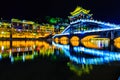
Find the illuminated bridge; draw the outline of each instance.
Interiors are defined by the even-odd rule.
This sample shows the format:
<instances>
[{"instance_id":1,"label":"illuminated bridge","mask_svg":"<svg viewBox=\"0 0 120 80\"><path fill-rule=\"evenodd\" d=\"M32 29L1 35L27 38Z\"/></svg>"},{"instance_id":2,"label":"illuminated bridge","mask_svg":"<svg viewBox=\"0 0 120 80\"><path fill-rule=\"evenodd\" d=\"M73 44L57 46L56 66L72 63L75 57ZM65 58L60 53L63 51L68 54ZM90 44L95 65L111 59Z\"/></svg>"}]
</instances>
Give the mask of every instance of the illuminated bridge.
<instances>
[{"instance_id":1,"label":"illuminated bridge","mask_svg":"<svg viewBox=\"0 0 120 80\"><path fill-rule=\"evenodd\" d=\"M74 36L78 37L80 39L84 38L84 37L93 35L97 35L97 37L102 38L109 38L110 40L114 40L115 38L117 39L120 35L120 25L119 25L108 23L103 22L95 20L85 19L80 19L78 20L77 20L73 22L71 22L69 26L60 34L58 34L54 36L53 35L53 39L57 39L56 38L60 39L62 37L66 37L70 39Z\"/></svg>"}]
</instances>

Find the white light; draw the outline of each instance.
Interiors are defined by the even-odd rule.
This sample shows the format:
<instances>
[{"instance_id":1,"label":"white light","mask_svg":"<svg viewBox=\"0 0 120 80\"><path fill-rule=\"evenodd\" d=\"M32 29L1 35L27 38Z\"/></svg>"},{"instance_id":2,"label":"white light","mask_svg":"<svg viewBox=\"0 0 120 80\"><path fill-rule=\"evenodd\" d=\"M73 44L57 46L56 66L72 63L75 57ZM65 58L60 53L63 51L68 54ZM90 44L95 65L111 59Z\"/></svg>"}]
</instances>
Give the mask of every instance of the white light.
<instances>
[{"instance_id":1,"label":"white light","mask_svg":"<svg viewBox=\"0 0 120 80\"><path fill-rule=\"evenodd\" d=\"M2 52L4 50L4 46L2 46L1 48Z\"/></svg>"},{"instance_id":2,"label":"white light","mask_svg":"<svg viewBox=\"0 0 120 80\"><path fill-rule=\"evenodd\" d=\"M4 34L3 30L1 33Z\"/></svg>"}]
</instances>

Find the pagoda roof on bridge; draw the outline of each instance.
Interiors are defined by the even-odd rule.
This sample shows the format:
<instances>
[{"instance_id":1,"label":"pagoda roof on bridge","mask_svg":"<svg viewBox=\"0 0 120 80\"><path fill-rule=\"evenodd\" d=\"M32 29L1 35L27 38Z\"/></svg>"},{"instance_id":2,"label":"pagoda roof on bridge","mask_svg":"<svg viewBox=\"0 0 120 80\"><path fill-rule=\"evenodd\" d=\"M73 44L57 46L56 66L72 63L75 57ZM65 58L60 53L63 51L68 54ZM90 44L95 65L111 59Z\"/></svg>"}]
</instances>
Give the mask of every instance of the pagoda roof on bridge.
<instances>
[{"instance_id":1,"label":"pagoda roof on bridge","mask_svg":"<svg viewBox=\"0 0 120 80\"><path fill-rule=\"evenodd\" d=\"M77 6L75 10L72 12L69 13L73 16L80 14L80 13L87 14L91 11L89 10L83 9L82 7L78 6Z\"/></svg>"}]
</instances>

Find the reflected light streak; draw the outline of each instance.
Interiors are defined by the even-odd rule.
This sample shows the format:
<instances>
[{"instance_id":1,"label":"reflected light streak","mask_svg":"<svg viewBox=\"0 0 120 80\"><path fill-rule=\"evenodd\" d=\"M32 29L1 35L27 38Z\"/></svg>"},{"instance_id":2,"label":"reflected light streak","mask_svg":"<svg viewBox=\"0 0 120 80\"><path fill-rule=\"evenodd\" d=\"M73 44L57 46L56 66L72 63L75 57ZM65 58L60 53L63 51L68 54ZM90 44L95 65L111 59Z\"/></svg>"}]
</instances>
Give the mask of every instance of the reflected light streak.
<instances>
[{"instance_id":1,"label":"reflected light streak","mask_svg":"<svg viewBox=\"0 0 120 80\"><path fill-rule=\"evenodd\" d=\"M0 41L0 45L2 46L2 45L4 46L0 48L2 49L0 52L0 58L2 59L6 58L10 58L10 59L12 63L16 61L22 61L24 62L26 60L31 60L40 55L47 56L53 55L54 53L54 49L55 47L50 45L50 44L44 41L12 41L12 48L10 48L10 41ZM6 47L7 45L7 49ZM38 49L39 47L39 51Z\"/></svg>"},{"instance_id":2,"label":"reflected light streak","mask_svg":"<svg viewBox=\"0 0 120 80\"><path fill-rule=\"evenodd\" d=\"M81 76L83 74L89 74L91 72L89 71L93 69L92 65L84 65L86 64L78 65L71 62L68 62L67 65L68 66L71 68L69 69L73 71L79 76Z\"/></svg>"},{"instance_id":3,"label":"reflected light streak","mask_svg":"<svg viewBox=\"0 0 120 80\"><path fill-rule=\"evenodd\" d=\"M85 52L86 54L85 50L86 51L87 50L87 53L91 54L91 55L96 55L100 57L98 58L99 57L95 58L90 58L80 57L72 56L69 51L69 47L67 50L64 46L64 49L63 46L59 44L56 45L53 41L53 45L54 45L62 49L67 57L69 57L70 60L80 64L99 64L108 63L114 61L119 61L120 59L120 53L114 52L104 51L92 49L93 50L89 49L88 50L87 49L83 47L78 47L77 50L78 52L78 50L81 51ZM90 53L92 52L92 54ZM76 51L76 48L75 49Z\"/></svg>"}]
</instances>

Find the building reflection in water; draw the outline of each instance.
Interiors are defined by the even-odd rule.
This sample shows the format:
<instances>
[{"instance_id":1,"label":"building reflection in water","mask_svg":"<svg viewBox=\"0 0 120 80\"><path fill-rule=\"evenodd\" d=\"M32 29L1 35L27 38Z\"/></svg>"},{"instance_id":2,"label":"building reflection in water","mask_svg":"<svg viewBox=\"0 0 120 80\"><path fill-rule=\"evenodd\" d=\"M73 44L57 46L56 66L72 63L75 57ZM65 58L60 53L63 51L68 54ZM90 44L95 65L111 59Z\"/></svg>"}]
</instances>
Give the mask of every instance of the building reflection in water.
<instances>
[{"instance_id":1,"label":"building reflection in water","mask_svg":"<svg viewBox=\"0 0 120 80\"><path fill-rule=\"evenodd\" d=\"M10 47L10 41L0 41L0 59L8 58L12 61L10 62L20 61L31 60L38 56L39 55L47 56L55 54L54 53L54 47L48 43L44 41L12 41L12 47Z\"/></svg>"},{"instance_id":2,"label":"building reflection in water","mask_svg":"<svg viewBox=\"0 0 120 80\"><path fill-rule=\"evenodd\" d=\"M45 57L46 56L55 56L52 58L56 59L58 57L65 57L69 59L68 63L67 61L67 66L69 66L70 70L71 70L77 74L77 75L81 76L83 74L89 74L89 72L93 69L92 65L96 65L105 64L115 61L120 61L120 52L118 51L112 51L108 50L110 44L110 40L106 38L97 38L92 36L92 38L90 40L86 39L85 38L80 41L80 39L75 36L74 37L70 39L70 41L66 38L64 37L59 40L58 38L57 41L58 42L52 42L52 44L49 43L45 41L11 41L13 42L7 41L0 41L0 59L3 60L6 58L8 58L12 63L15 62L20 61L33 60L38 57L41 56ZM119 48L118 45L119 45L118 40L116 43L114 40L115 44L114 42L115 47ZM94 46L92 45L87 45L90 44L94 44ZM103 49L106 48L105 50Z\"/></svg>"}]
</instances>

